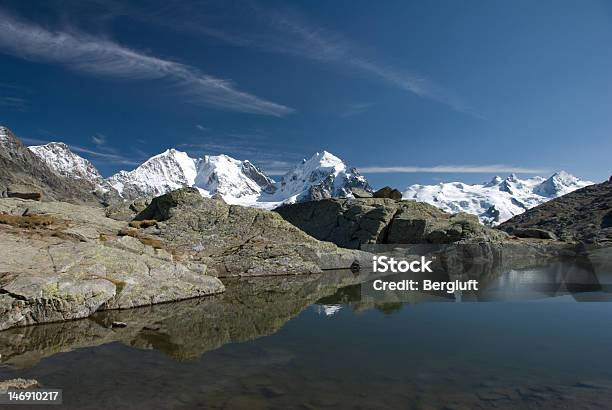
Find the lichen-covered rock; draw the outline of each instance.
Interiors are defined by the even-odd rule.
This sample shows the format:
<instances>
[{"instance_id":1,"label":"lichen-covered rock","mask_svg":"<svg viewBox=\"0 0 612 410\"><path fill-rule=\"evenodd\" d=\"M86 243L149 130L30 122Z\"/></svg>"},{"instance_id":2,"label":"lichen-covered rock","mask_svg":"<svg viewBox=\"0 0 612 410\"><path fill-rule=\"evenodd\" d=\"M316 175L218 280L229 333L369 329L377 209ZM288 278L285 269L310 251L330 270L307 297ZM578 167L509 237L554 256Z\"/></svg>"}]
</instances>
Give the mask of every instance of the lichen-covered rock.
<instances>
[{"instance_id":1,"label":"lichen-covered rock","mask_svg":"<svg viewBox=\"0 0 612 410\"><path fill-rule=\"evenodd\" d=\"M10 327L67 320L86 317L98 310L128 308L219 293L224 290L223 284L216 278L206 274L206 265L190 261L186 264L176 261L167 249L151 246L146 237L116 236L125 224L105 217L102 209L57 202L45 203L9 198L0 200L0 245L0 330Z\"/></svg>"},{"instance_id":2,"label":"lichen-covered rock","mask_svg":"<svg viewBox=\"0 0 612 410\"><path fill-rule=\"evenodd\" d=\"M131 201L124 201L118 202L109 206L105 210L105 215L109 218L120 221L131 221L136 215L144 210L150 203L151 199L146 197L142 197Z\"/></svg>"},{"instance_id":3,"label":"lichen-covered rock","mask_svg":"<svg viewBox=\"0 0 612 410\"><path fill-rule=\"evenodd\" d=\"M189 255L192 259L201 260L207 265L214 268L220 277L244 275L257 276L299 274L320 272L324 269L336 269L349 268L370 259L370 255L364 253L339 249L333 244L318 241L287 222L276 213L268 211L227 204L218 200L203 198L195 188L183 188L153 199L149 207L139 214L137 220L158 220L158 237L182 254Z\"/></svg>"}]
</instances>

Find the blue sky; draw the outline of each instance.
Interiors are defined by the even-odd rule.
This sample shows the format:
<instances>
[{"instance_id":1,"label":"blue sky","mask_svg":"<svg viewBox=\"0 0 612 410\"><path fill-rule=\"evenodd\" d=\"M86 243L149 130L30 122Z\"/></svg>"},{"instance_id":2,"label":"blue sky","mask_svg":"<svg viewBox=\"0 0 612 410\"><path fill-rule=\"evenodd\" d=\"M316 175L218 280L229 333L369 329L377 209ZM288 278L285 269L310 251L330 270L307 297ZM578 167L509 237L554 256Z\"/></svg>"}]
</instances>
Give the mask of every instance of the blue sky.
<instances>
[{"instance_id":1,"label":"blue sky","mask_svg":"<svg viewBox=\"0 0 612 410\"><path fill-rule=\"evenodd\" d=\"M28 143L63 140L108 175L120 169L130 169L152 155L172 146L195 155L226 153L240 159L250 159L271 174L280 174L302 158L325 148L361 170L375 186L388 184L402 188L410 184L455 180L477 182L515 171L521 175L548 174L561 168L588 180L604 180L612 171L612 1L490 1L316 1L215 2L207 1L67 1L27 2L0 0L0 121Z\"/></svg>"}]
</instances>

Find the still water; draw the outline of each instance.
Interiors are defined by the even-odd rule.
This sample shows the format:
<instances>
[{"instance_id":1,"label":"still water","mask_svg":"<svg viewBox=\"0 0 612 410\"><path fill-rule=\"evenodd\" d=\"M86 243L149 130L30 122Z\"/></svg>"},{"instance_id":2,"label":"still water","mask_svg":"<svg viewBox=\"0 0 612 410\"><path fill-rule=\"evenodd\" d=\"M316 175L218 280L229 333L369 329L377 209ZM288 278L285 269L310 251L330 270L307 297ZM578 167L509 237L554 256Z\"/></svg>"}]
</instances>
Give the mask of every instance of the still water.
<instances>
[{"instance_id":1,"label":"still water","mask_svg":"<svg viewBox=\"0 0 612 410\"><path fill-rule=\"evenodd\" d=\"M230 283L223 296L118 312L107 312L85 320L0 331L0 380L21 377L38 379L45 387L64 388L64 408L190 409L195 408L228 409L406 408L441 409L500 408L610 408L612 393L612 275L573 264L556 263L545 267L480 276L480 291L461 294L411 292L389 302L389 294L379 300L367 291L374 278L342 271L313 276L242 280ZM126 328L111 328L112 321L127 322Z\"/></svg>"}]
</instances>

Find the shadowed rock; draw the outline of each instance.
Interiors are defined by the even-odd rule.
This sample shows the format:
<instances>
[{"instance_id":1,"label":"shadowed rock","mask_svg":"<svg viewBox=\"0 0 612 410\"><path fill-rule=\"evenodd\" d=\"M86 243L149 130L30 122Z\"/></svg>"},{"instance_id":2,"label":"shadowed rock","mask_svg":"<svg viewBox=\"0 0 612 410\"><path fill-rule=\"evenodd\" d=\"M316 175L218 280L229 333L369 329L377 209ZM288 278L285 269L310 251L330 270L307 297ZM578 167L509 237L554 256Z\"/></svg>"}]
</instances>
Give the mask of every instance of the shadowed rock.
<instances>
[{"instance_id":1,"label":"shadowed rock","mask_svg":"<svg viewBox=\"0 0 612 410\"><path fill-rule=\"evenodd\" d=\"M591 185L547 202L531 209L505 222L498 228L512 234L523 232L527 229L533 229L549 231L562 240L571 242L580 241L590 244L605 246L612 246L612 182L608 181L600 184Z\"/></svg>"}]
</instances>

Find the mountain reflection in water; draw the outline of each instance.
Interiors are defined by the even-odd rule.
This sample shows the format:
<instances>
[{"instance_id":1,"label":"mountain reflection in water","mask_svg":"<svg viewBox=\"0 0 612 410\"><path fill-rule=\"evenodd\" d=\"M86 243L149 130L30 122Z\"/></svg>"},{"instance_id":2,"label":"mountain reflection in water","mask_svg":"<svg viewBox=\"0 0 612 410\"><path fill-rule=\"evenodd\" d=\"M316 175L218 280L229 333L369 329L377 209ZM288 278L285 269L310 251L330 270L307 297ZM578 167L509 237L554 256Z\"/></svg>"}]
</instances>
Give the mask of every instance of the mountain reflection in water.
<instances>
[{"instance_id":1,"label":"mountain reflection in water","mask_svg":"<svg viewBox=\"0 0 612 410\"><path fill-rule=\"evenodd\" d=\"M319 275L240 279L229 283L223 295L137 309L97 313L89 319L12 329L0 333L0 379L23 377L37 378L46 386L64 388L68 408L194 408L238 408L345 407L350 408L423 406L487 408L494 402L498 408L514 408L518 404L559 407L561 403L596 404L612 398L612 371L603 365L612 358L612 319L606 319L609 304L535 304L522 301L609 301L612 270L587 260L578 260L529 269L475 270L463 275L437 275L436 280L477 279L481 284L479 292L405 292L400 300L378 299L365 291L375 278L371 273L355 274L349 271L328 272ZM112 328L115 321L128 323L126 328ZM83 405L86 398L96 398L96 405Z\"/></svg>"}]
</instances>

